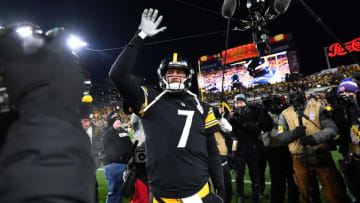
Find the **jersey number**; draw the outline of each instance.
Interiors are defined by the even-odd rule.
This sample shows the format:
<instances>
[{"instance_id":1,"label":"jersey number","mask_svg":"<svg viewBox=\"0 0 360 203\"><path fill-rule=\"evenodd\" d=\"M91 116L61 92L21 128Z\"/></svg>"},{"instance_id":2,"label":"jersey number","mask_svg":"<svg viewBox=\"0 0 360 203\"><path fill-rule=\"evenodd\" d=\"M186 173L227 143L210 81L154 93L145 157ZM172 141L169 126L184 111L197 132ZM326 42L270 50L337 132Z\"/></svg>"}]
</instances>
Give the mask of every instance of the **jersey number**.
<instances>
[{"instance_id":1,"label":"jersey number","mask_svg":"<svg viewBox=\"0 0 360 203\"><path fill-rule=\"evenodd\" d=\"M177 147L180 148L185 148L189 135L192 122L195 111L183 110L178 110L178 115L186 116L186 121L183 129L182 134L181 136Z\"/></svg>"}]
</instances>

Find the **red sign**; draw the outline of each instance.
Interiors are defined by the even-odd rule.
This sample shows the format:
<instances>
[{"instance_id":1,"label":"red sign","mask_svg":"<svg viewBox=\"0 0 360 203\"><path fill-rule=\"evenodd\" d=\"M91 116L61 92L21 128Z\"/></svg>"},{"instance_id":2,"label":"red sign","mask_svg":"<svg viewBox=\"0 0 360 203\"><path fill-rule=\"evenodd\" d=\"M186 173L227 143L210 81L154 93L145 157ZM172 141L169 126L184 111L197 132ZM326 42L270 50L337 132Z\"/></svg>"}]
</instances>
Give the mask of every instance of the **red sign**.
<instances>
[{"instance_id":1,"label":"red sign","mask_svg":"<svg viewBox=\"0 0 360 203\"><path fill-rule=\"evenodd\" d=\"M249 43L251 44L248 44L240 46L233 48L227 50L226 64L233 63L231 62L239 61L244 59L256 57L258 56L258 52L257 51L254 43ZM222 54L223 62L224 64L225 52L226 51L222 51Z\"/></svg>"},{"instance_id":2,"label":"red sign","mask_svg":"<svg viewBox=\"0 0 360 203\"><path fill-rule=\"evenodd\" d=\"M339 55L346 55L347 53L342 47L340 44L341 43L334 43L329 47L328 54L329 57L333 57ZM349 52L351 52L355 51L360 52L360 37L344 44L346 48Z\"/></svg>"}]
</instances>

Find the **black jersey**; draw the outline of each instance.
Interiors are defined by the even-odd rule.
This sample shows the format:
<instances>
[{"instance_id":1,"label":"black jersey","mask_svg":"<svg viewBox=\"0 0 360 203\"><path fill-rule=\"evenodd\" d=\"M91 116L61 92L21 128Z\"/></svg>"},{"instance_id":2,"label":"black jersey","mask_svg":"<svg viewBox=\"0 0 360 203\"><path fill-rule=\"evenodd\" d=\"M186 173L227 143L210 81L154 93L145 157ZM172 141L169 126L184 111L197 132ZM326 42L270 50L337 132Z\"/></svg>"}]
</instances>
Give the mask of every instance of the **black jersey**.
<instances>
[{"instance_id":1,"label":"black jersey","mask_svg":"<svg viewBox=\"0 0 360 203\"><path fill-rule=\"evenodd\" d=\"M212 107L205 103L202 103L203 111L198 109L195 99L191 96L185 93L176 93L178 94L167 93L148 110L142 116L143 127L146 135L146 139L145 143L146 147L147 161L146 159L148 177L152 193L160 197L176 198L190 196L200 189L209 180L208 161L208 155L206 143L206 137L218 130L218 123L212 111ZM145 102L143 108L147 106L160 93L155 90L143 88L145 93Z\"/></svg>"},{"instance_id":2,"label":"black jersey","mask_svg":"<svg viewBox=\"0 0 360 203\"><path fill-rule=\"evenodd\" d=\"M210 174L214 182L214 186L221 192L224 188L223 184L222 169L219 155L214 136L209 135L218 130L218 123L209 105L201 102L203 110L199 111L195 98L186 93L176 93L178 94L167 93L144 113L140 111L150 104L159 93L158 91L140 86L133 78L131 74L132 69L143 46L143 40L136 34L133 38L117 58L110 71L109 76L127 102L132 108L134 112L142 116L143 127L146 135L147 170L150 186L150 190L156 197L179 198L186 197L194 194L198 192L208 179Z\"/></svg>"}]
</instances>

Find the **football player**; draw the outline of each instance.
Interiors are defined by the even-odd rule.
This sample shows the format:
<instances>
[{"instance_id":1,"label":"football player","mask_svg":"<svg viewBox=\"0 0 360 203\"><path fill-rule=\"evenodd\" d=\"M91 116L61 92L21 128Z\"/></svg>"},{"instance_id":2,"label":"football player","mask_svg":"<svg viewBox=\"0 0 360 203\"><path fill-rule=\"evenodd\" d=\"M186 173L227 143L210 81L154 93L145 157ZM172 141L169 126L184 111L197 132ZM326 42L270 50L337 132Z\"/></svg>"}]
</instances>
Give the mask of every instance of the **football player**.
<instances>
[{"instance_id":1,"label":"football player","mask_svg":"<svg viewBox=\"0 0 360 203\"><path fill-rule=\"evenodd\" d=\"M199 101L196 95L189 90L194 72L188 60L175 54L162 60L157 71L160 81L161 92L147 86L140 86L133 78L130 73L144 44L145 39L164 31L166 27L157 28L162 20L162 16L158 17L158 11L153 9L145 9L142 15L141 23L138 30L133 38L119 56L111 68L109 76L124 98L141 118L146 136L145 146L147 155L146 168L152 196L150 201L155 203L160 202L189 202L193 203L202 202L222 202L221 198L224 193L223 172L214 134L219 131L219 126L210 105ZM210 176L218 195L210 194L208 181Z\"/></svg>"}]
</instances>

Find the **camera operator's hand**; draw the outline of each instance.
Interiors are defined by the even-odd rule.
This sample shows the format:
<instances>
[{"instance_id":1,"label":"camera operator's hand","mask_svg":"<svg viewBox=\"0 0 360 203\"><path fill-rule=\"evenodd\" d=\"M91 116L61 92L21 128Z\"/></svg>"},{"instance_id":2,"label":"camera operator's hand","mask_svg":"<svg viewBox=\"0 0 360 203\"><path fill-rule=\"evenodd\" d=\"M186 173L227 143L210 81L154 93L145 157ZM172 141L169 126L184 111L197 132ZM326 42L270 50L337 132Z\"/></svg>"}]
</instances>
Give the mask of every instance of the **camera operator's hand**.
<instances>
[{"instance_id":1,"label":"camera operator's hand","mask_svg":"<svg viewBox=\"0 0 360 203\"><path fill-rule=\"evenodd\" d=\"M304 126L300 126L302 127L297 127L293 130L293 134L295 138L300 138L298 137L306 136L306 127Z\"/></svg>"},{"instance_id":2,"label":"camera operator's hand","mask_svg":"<svg viewBox=\"0 0 360 203\"><path fill-rule=\"evenodd\" d=\"M310 136L304 136L300 137L300 143L303 145L314 145L316 144L315 142L315 138L314 140L313 136L309 135Z\"/></svg>"},{"instance_id":3,"label":"camera operator's hand","mask_svg":"<svg viewBox=\"0 0 360 203\"><path fill-rule=\"evenodd\" d=\"M162 27L158 29L157 28L161 22L163 18L164 17L160 16L157 19L158 14L158 10L157 9L153 10L151 7L150 9L146 9L144 10L142 15L141 22L138 28L147 36L151 36L150 37L154 36L160 32L164 31L168 27Z\"/></svg>"},{"instance_id":4,"label":"camera operator's hand","mask_svg":"<svg viewBox=\"0 0 360 203\"><path fill-rule=\"evenodd\" d=\"M231 111L230 114L230 118L234 118L238 116L235 114L239 114L234 112L235 111Z\"/></svg>"}]
</instances>

